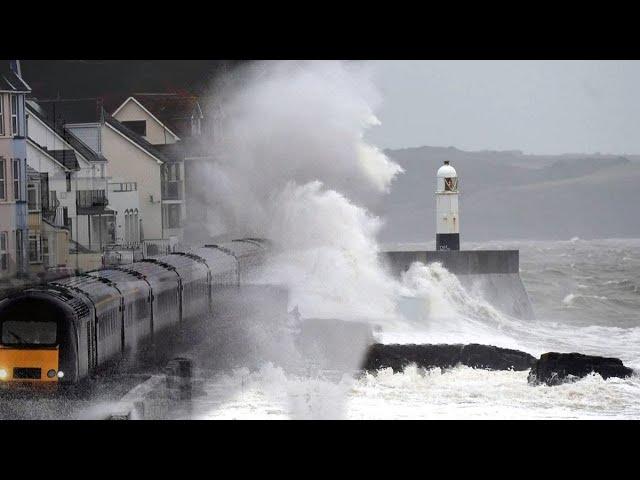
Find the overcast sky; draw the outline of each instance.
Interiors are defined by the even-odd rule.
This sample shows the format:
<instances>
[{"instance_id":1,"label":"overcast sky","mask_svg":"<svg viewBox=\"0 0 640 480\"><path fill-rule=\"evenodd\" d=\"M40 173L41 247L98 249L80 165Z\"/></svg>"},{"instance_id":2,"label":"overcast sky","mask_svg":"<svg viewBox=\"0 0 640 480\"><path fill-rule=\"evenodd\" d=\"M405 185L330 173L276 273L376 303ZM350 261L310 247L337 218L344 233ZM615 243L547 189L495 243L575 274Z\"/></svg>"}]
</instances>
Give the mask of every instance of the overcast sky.
<instances>
[{"instance_id":1,"label":"overcast sky","mask_svg":"<svg viewBox=\"0 0 640 480\"><path fill-rule=\"evenodd\" d=\"M373 62L375 80L384 98L377 114L383 125L371 129L367 137L382 148L396 148L420 146L453 146L465 150L522 150L526 153L552 154L559 153L595 153L640 154L640 61L379 61Z\"/></svg>"}]
</instances>

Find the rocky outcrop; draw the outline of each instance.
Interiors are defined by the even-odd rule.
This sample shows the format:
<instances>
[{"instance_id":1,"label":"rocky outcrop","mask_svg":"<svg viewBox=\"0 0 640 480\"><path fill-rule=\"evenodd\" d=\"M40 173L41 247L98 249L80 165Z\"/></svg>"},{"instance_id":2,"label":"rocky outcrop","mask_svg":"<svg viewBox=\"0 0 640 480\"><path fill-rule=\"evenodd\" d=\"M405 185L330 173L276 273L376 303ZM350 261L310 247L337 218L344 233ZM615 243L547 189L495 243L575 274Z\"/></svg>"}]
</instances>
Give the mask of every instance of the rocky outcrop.
<instances>
[{"instance_id":1,"label":"rocky outcrop","mask_svg":"<svg viewBox=\"0 0 640 480\"><path fill-rule=\"evenodd\" d=\"M585 355L577 353L563 353L552 352L544 354L535 362L530 371L528 378L529 383L534 385L545 384L552 386L584 377L594 372L606 379L612 377L624 378L632 375L633 370L623 365L621 359Z\"/></svg>"},{"instance_id":2,"label":"rocky outcrop","mask_svg":"<svg viewBox=\"0 0 640 480\"><path fill-rule=\"evenodd\" d=\"M535 357L527 353L515 350L486 345L474 344L465 345L461 344L420 344L374 344L369 349L362 368L367 371L374 371L384 368L392 368L394 372L402 372L407 365L414 364L423 368L449 368L460 364L475 368L494 370L514 370L519 371L528 370L536 361Z\"/></svg>"}]
</instances>

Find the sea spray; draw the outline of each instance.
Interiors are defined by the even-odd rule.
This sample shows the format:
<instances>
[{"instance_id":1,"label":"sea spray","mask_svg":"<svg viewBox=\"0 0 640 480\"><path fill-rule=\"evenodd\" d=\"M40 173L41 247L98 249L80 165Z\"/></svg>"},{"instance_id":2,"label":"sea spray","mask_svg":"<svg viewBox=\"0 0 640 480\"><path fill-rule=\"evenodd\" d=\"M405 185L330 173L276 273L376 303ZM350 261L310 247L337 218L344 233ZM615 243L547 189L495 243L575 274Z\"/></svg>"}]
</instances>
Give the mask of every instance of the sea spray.
<instances>
[{"instance_id":1,"label":"sea spray","mask_svg":"<svg viewBox=\"0 0 640 480\"><path fill-rule=\"evenodd\" d=\"M212 92L209 110L218 113L206 150L216 153L207 174L209 221L206 226L210 235L261 236L273 240L276 252L257 281L285 284L290 290L291 307L297 306L304 317L329 317L377 321L393 317L396 283L379 264L376 236L382 223L365 209L367 202L387 192L393 179L402 169L364 139L366 128L378 123L373 112L380 100L365 63L323 62L257 62L220 81Z\"/></svg>"},{"instance_id":2,"label":"sea spray","mask_svg":"<svg viewBox=\"0 0 640 480\"><path fill-rule=\"evenodd\" d=\"M387 329L382 338L387 343L479 343L508 348L523 349L521 344L515 341L515 331L522 327L522 322L500 312L484 299L481 292L467 290L456 276L447 270L439 263L424 264L415 262L402 274L398 298L399 312L403 314L403 321L397 329Z\"/></svg>"}]
</instances>

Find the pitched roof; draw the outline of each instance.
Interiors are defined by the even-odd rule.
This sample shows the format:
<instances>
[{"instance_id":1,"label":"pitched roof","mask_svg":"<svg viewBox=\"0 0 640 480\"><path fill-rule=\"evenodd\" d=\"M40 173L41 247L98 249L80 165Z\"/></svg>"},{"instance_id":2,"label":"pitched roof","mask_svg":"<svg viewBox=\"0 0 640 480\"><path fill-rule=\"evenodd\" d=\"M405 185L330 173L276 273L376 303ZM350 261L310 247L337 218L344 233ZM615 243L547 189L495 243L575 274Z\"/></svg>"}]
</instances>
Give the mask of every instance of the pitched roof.
<instances>
[{"instance_id":1,"label":"pitched roof","mask_svg":"<svg viewBox=\"0 0 640 480\"><path fill-rule=\"evenodd\" d=\"M99 161L103 162L107 159L94 151L80 140L70 131L61 124L52 122L47 116L41 107L41 105L31 101L27 101L26 103L28 111L44 123L76 150L88 161Z\"/></svg>"},{"instance_id":2,"label":"pitched roof","mask_svg":"<svg viewBox=\"0 0 640 480\"><path fill-rule=\"evenodd\" d=\"M118 110L128 99L132 97L138 102L170 130L180 137L186 137L191 136L191 118L195 111L202 119L202 112L199 104L198 97L189 94L171 93L135 93L120 102L113 110L114 115ZM110 107L105 104L106 109Z\"/></svg>"},{"instance_id":3,"label":"pitched roof","mask_svg":"<svg viewBox=\"0 0 640 480\"><path fill-rule=\"evenodd\" d=\"M80 168L79 164L74 150L66 149L64 150L47 150L48 153L60 163L70 170L79 170Z\"/></svg>"},{"instance_id":4,"label":"pitched roof","mask_svg":"<svg viewBox=\"0 0 640 480\"><path fill-rule=\"evenodd\" d=\"M63 167L70 170L80 170L79 164L77 164L77 168L75 168L69 167L61 163L59 159L55 158L47 148L42 146L33 140L34 139L28 138L28 142L43 153L49 156Z\"/></svg>"},{"instance_id":5,"label":"pitched roof","mask_svg":"<svg viewBox=\"0 0 640 480\"><path fill-rule=\"evenodd\" d=\"M60 129L64 125L86 123L99 123L103 121L117 131L129 139L152 156L163 162L171 161L160 152L151 144L141 136L125 126L106 112L102 105L101 100L97 98L88 98L86 99L78 99L68 100L62 99L41 101L38 104L47 114L46 118L55 118L55 125ZM65 127L64 131L73 136ZM88 146L82 144L88 149L93 152ZM107 160L106 159L100 155L103 160Z\"/></svg>"},{"instance_id":6,"label":"pitched roof","mask_svg":"<svg viewBox=\"0 0 640 480\"><path fill-rule=\"evenodd\" d=\"M17 75L12 71L8 69L3 69L0 73L0 91L21 92L27 93L31 92L31 88L29 86L22 78Z\"/></svg>"},{"instance_id":7,"label":"pitched roof","mask_svg":"<svg viewBox=\"0 0 640 480\"><path fill-rule=\"evenodd\" d=\"M105 113L105 123L109 125L116 130L127 137L150 155L163 162L171 162L171 159L160 151L141 136L127 127L117 120L109 115Z\"/></svg>"}]
</instances>

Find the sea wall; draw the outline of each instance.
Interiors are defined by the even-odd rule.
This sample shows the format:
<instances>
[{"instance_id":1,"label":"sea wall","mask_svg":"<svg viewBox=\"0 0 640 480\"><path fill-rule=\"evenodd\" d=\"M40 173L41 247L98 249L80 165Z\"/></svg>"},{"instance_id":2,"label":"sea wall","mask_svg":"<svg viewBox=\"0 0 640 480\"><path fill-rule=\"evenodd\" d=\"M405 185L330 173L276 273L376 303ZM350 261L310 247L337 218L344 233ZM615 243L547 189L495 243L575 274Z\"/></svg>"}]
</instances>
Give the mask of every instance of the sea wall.
<instances>
[{"instance_id":1,"label":"sea wall","mask_svg":"<svg viewBox=\"0 0 640 480\"><path fill-rule=\"evenodd\" d=\"M481 296L497 309L509 315L525 319L531 319L535 318L529 297L519 274L519 250L481 250L459 251L419 251L390 251L384 252L385 261L393 274L398 276L409 268L412 263L419 262L426 264L437 262L441 263L444 268L456 275L467 291Z\"/></svg>"}]
</instances>

